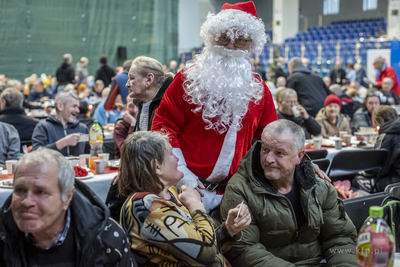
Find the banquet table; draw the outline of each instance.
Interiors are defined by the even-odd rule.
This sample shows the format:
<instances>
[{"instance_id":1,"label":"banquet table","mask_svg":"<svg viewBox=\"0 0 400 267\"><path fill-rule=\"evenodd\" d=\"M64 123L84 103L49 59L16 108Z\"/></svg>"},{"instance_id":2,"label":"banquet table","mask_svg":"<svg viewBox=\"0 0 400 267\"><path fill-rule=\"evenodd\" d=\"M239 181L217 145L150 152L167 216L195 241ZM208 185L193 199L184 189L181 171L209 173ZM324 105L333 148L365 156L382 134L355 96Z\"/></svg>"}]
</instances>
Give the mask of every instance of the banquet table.
<instances>
[{"instance_id":1,"label":"banquet table","mask_svg":"<svg viewBox=\"0 0 400 267\"><path fill-rule=\"evenodd\" d=\"M103 202L105 202L108 192L110 185L111 180L117 175L116 171L109 170L107 167L108 171L108 173L102 174L95 174L93 178L81 180L83 182L91 188ZM12 188L0 188L0 206L2 206L5 201L10 195L12 192ZM1 174L0 177L0 182L1 184L1 180L10 179L14 178L13 177L12 173L7 175ZM92 173L95 170L91 170Z\"/></svg>"}]
</instances>

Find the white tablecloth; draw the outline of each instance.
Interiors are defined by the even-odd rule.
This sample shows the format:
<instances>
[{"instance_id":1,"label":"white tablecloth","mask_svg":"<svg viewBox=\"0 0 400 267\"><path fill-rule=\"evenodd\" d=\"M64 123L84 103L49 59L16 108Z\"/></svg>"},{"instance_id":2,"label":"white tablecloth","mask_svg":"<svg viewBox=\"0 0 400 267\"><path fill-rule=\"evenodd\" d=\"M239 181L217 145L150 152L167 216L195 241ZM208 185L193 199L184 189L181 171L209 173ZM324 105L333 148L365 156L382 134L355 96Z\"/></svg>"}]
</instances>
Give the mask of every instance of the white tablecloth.
<instances>
[{"instance_id":1,"label":"white tablecloth","mask_svg":"<svg viewBox=\"0 0 400 267\"><path fill-rule=\"evenodd\" d=\"M116 173L108 173L110 174L95 175L95 177L90 179L85 180L81 180L85 183L94 191L103 202L105 202L108 192L110 185L110 181L118 174ZM5 201L12 192L12 189L10 189L0 188L0 206L2 206Z\"/></svg>"}]
</instances>

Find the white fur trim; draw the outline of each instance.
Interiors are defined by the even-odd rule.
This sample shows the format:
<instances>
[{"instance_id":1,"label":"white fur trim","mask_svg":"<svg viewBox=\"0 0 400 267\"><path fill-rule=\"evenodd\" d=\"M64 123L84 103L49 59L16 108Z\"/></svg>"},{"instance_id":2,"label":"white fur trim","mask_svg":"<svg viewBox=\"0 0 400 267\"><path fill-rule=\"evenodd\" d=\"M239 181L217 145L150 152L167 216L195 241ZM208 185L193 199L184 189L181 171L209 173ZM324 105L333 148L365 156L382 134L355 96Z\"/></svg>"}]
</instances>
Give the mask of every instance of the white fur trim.
<instances>
[{"instance_id":1,"label":"white fur trim","mask_svg":"<svg viewBox=\"0 0 400 267\"><path fill-rule=\"evenodd\" d=\"M231 127L228 131L224 139L224 142L219 155L218 159L210 176L205 180L212 182L220 182L228 176L232 162L235 152L236 141L237 137L237 130Z\"/></svg>"},{"instance_id":2,"label":"white fur trim","mask_svg":"<svg viewBox=\"0 0 400 267\"><path fill-rule=\"evenodd\" d=\"M172 151L174 155L178 157L179 161L178 162L178 170L182 172L185 176L175 185L179 190L182 185L184 185L195 188L198 186L198 177L191 172L187 167L183 154L180 148L173 148Z\"/></svg>"},{"instance_id":3,"label":"white fur trim","mask_svg":"<svg viewBox=\"0 0 400 267\"><path fill-rule=\"evenodd\" d=\"M221 202L223 195L216 194L216 191L212 191L212 192L207 190L203 190L204 194L204 197L202 197L202 201L204 205L206 212L208 213L213 209L218 206Z\"/></svg>"}]
</instances>

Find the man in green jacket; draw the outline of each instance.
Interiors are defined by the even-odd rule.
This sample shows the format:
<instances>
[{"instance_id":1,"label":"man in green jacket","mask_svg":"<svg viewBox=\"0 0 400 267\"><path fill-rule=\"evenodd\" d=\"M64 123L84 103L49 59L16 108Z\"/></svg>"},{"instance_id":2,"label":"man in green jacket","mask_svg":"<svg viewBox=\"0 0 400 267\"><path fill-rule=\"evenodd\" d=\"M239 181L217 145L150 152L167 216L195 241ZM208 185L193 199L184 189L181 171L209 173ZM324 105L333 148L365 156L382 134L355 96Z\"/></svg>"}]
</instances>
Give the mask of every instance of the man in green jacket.
<instances>
[{"instance_id":1,"label":"man in green jacket","mask_svg":"<svg viewBox=\"0 0 400 267\"><path fill-rule=\"evenodd\" d=\"M252 224L243 233L242 239L224 254L233 267L238 266L258 266L263 267L274 266L357 266L356 259L356 229L344 210L343 202L338 198L335 188L328 182L319 178L315 175L313 167L303 148L305 140L304 133L300 126L288 120L279 120L271 123L264 128L261 138L243 158L237 172L228 183L221 205L222 218L226 219L229 209L244 201L249 208L252 216Z\"/></svg>"}]
</instances>

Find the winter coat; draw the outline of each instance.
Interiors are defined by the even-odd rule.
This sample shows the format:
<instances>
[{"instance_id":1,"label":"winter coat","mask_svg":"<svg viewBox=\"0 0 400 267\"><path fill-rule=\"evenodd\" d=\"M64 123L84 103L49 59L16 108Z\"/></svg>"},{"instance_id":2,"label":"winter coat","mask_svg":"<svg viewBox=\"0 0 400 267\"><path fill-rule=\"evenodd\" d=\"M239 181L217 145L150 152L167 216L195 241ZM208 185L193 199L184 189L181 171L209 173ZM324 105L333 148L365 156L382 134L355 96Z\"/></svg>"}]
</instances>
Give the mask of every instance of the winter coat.
<instances>
[{"instance_id":1,"label":"winter coat","mask_svg":"<svg viewBox=\"0 0 400 267\"><path fill-rule=\"evenodd\" d=\"M40 93L34 92L35 91L30 92L27 98L29 102L40 102L40 99L44 97L49 97L47 98L52 99L52 94L48 91L46 89L42 89L44 90Z\"/></svg>"},{"instance_id":2,"label":"winter coat","mask_svg":"<svg viewBox=\"0 0 400 267\"><path fill-rule=\"evenodd\" d=\"M381 172L379 181L377 186L379 191L383 191L387 185L394 183L400 182L400 118L386 122L380 125L379 135L375 145L375 149L379 149L383 148L388 150L388 157L384 166Z\"/></svg>"},{"instance_id":3,"label":"winter coat","mask_svg":"<svg viewBox=\"0 0 400 267\"><path fill-rule=\"evenodd\" d=\"M106 87L109 85L110 85L112 77L114 77L116 74L114 70L110 67L107 65L103 65L96 71L95 80L102 80L104 84L104 87Z\"/></svg>"},{"instance_id":4,"label":"winter coat","mask_svg":"<svg viewBox=\"0 0 400 267\"><path fill-rule=\"evenodd\" d=\"M24 109L17 107L9 107L0 111L0 121L6 123L13 125L17 129L21 141L31 141L33 132L35 128L39 121L26 115Z\"/></svg>"},{"instance_id":5,"label":"winter coat","mask_svg":"<svg viewBox=\"0 0 400 267\"><path fill-rule=\"evenodd\" d=\"M342 85L343 84L343 80L346 79L346 74L345 70L341 68L339 69L334 68L331 72L330 74L331 84L338 84Z\"/></svg>"},{"instance_id":6,"label":"winter coat","mask_svg":"<svg viewBox=\"0 0 400 267\"><path fill-rule=\"evenodd\" d=\"M364 110L363 108L360 108L354 113L353 118L351 125L351 126L352 133L359 131L360 127L373 127L372 121L372 117L368 110Z\"/></svg>"},{"instance_id":7,"label":"winter coat","mask_svg":"<svg viewBox=\"0 0 400 267\"><path fill-rule=\"evenodd\" d=\"M313 73L306 67L301 65L294 68L291 75L287 79L286 87L294 89L297 92L299 104L305 108L309 115L315 117L320 109L324 107L324 102L327 96L332 93L328 88L323 81L318 75Z\"/></svg>"},{"instance_id":8,"label":"winter coat","mask_svg":"<svg viewBox=\"0 0 400 267\"><path fill-rule=\"evenodd\" d=\"M278 119L286 119L294 122L300 126L301 126L305 134L306 139L311 139L311 135L318 136L321 132L321 127L311 115L306 121L302 116L296 117L293 115L288 115L281 113L278 109L277 112Z\"/></svg>"},{"instance_id":9,"label":"winter coat","mask_svg":"<svg viewBox=\"0 0 400 267\"><path fill-rule=\"evenodd\" d=\"M336 125L331 124L331 123L327 118L325 108L324 108L320 110L320 111L317 115L316 120L321 126L321 134L324 138L328 138L330 136L340 136L340 131L347 131L349 135L350 133L351 135L351 130L349 121L348 120L344 115L340 113L337 117L337 121Z\"/></svg>"},{"instance_id":10,"label":"winter coat","mask_svg":"<svg viewBox=\"0 0 400 267\"><path fill-rule=\"evenodd\" d=\"M5 164L6 159L7 160L16 160L19 158L20 154L20 140L19 135L17 131L14 126L11 125L6 123L0 122L0 164Z\"/></svg>"},{"instance_id":11,"label":"winter coat","mask_svg":"<svg viewBox=\"0 0 400 267\"><path fill-rule=\"evenodd\" d=\"M86 154L90 152L90 147L89 142L80 142L75 146L67 146L60 150L57 149L56 142L61 139L70 134L77 133L84 135L90 134L87 126L81 123L77 119L73 124L68 124L64 127L62 123L53 115L49 115L45 121L40 121L35 128L32 137L32 147L34 151L41 147L46 147L50 149L56 150L65 156L78 156L81 154Z\"/></svg>"},{"instance_id":12,"label":"winter coat","mask_svg":"<svg viewBox=\"0 0 400 267\"><path fill-rule=\"evenodd\" d=\"M75 180L75 191L70 205L71 215L71 219L73 227L68 230L74 232L75 249L78 267L103 266L126 267L137 266L129 249L129 243L124 231L117 222L110 218L110 212L92 190L79 180ZM13 219L11 208L11 195L5 202L0 211L0 266L9 267L22 267L27 265L23 239L26 238L24 233L19 230Z\"/></svg>"},{"instance_id":13,"label":"winter coat","mask_svg":"<svg viewBox=\"0 0 400 267\"><path fill-rule=\"evenodd\" d=\"M259 158L261 144L259 140L242 160L238 171L228 183L221 205L222 220L226 220L229 209L236 206L244 200L252 216L252 223L243 232L242 239L224 254L233 267L252 266L266 267L305 266L324 266L319 263L325 258L328 266L356 266L356 229L344 210L343 202L339 199L335 189L330 183L316 177L311 162L308 158L303 158L300 164L296 166L295 173L300 195L300 200L307 222L298 228L293 207L288 199L275 188L265 177L260 177L263 173Z\"/></svg>"},{"instance_id":14,"label":"winter coat","mask_svg":"<svg viewBox=\"0 0 400 267\"><path fill-rule=\"evenodd\" d=\"M62 63L60 67L57 69L56 74L58 85L65 85L69 83L73 83L73 82L75 78L75 72L71 65L70 65L67 63Z\"/></svg>"}]
</instances>

